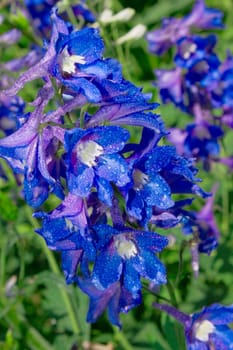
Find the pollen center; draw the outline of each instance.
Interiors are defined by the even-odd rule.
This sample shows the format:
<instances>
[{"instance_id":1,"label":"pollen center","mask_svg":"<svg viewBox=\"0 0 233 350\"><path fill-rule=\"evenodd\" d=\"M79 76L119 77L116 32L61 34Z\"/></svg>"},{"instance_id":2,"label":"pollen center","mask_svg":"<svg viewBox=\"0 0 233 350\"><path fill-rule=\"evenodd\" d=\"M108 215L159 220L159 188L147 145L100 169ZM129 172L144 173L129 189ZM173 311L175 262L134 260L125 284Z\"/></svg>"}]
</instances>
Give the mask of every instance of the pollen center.
<instances>
[{"instance_id":1,"label":"pollen center","mask_svg":"<svg viewBox=\"0 0 233 350\"><path fill-rule=\"evenodd\" d=\"M62 52L62 70L64 73L68 73L70 74L75 73L76 69L75 64L85 64L86 62L84 57L80 55L70 55L67 50L68 49L64 49Z\"/></svg>"},{"instance_id":2,"label":"pollen center","mask_svg":"<svg viewBox=\"0 0 233 350\"><path fill-rule=\"evenodd\" d=\"M101 146L97 143L91 140L88 141L79 143L77 146L77 153L78 157L82 163L86 164L89 167L96 166L97 164L97 157L103 154L103 147Z\"/></svg>"},{"instance_id":3,"label":"pollen center","mask_svg":"<svg viewBox=\"0 0 233 350\"><path fill-rule=\"evenodd\" d=\"M137 250L136 246L132 240L128 240L124 238L126 237L119 237L115 238L115 246L119 255L123 258L126 259L128 259L137 255Z\"/></svg>"},{"instance_id":4,"label":"pollen center","mask_svg":"<svg viewBox=\"0 0 233 350\"><path fill-rule=\"evenodd\" d=\"M209 321L207 320L205 320L201 322L196 322L194 326L194 330L195 338L201 341L206 341L206 343L209 339L209 334L214 332L215 328L213 324Z\"/></svg>"},{"instance_id":5,"label":"pollen center","mask_svg":"<svg viewBox=\"0 0 233 350\"><path fill-rule=\"evenodd\" d=\"M149 179L148 175L147 175L138 169L135 169L133 172L134 189L137 190L138 190L142 189L144 185L148 182Z\"/></svg>"}]
</instances>

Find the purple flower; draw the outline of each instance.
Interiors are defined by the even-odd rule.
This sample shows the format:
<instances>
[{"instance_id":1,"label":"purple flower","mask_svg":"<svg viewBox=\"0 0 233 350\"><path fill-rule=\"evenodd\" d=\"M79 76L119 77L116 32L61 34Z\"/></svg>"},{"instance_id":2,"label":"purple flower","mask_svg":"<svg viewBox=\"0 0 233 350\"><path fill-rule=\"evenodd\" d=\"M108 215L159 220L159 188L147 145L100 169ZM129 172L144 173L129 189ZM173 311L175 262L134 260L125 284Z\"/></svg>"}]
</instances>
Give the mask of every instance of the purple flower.
<instances>
[{"instance_id":1,"label":"purple flower","mask_svg":"<svg viewBox=\"0 0 233 350\"><path fill-rule=\"evenodd\" d=\"M158 86L161 97L163 102L166 103L171 101L176 105L178 105L183 102L183 96L184 92L183 81L182 69L179 67L174 68L176 69L169 70L161 69L159 70L155 70L155 75L156 73L157 79L156 86Z\"/></svg>"},{"instance_id":2,"label":"purple flower","mask_svg":"<svg viewBox=\"0 0 233 350\"><path fill-rule=\"evenodd\" d=\"M212 251L216 249L219 243L220 234L215 218L213 210L215 194L217 190L218 185L216 184L212 190L212 195L207 199L205 204L199 212L191 211L183 211L183 217L181 222L183 227L182 228L184 234L192 234L193 236L189 243L192 259L192 266L195 276L197 277L199 273L199 253L211 254Z\"/></svg>"},{"instance_id":3,"label":"purple flower","mask_svg":"<svg viewBox=\"0 0 233 350\"><path fill-rule=\"evenodd\" d=\"M96 252L94 245L94 241L89 232L87 226L87 215L83 200L79 197L69 194L68 194L60 205L50 213L41 212L37 212L33 215L38 218L42 219L42 228L36 230L45 240L50 249L62 252L62 267L65 274L67 283L73 283L78 272L79 263L83 274L88 274L88 263L94 260Z\"/></svg>"},{"instance_id":4,"label":"purple flower","mask_svg":"<svg viewBox=\"0 0 233 350\"><path fill-rule=\"evenodd\" d=\"M67 153L66 158L68 186L70 192L82 197L86 197L90 192L93 186L97 188L99 198L105 203L111 206L113 191L110 181L120 188L130 181L128 174L128 166L125 160L119 153L123 148L129 136L128 131L116 126L102 126L85 130L81 129L76 129L66 132L65 137L65 148Z\"/></svg>"},{"instance_id":5,"label":"purple flower","mask_svg":"<svg viewBox=\"0 0 233 350\"><path fill-rule=\"evenodd\" d=\"M0 127L3 132L7 135L11 134L13 132L18 129L25 120L24 110L25 106L24 102L21 98L17 96L11 97L6 96L2 95L4 96L0 96Z\"/></svg>"},{"instance_id":6,"label":"purple flower","mask_svg":"<svg viewBox=\"0 0 233 350\"><path fill-rule=\"evenodd\" d=\"M184 326L187 348L189 350L228 350L233 349L233 330L227 325L233 322L233 305L225 306L218 304L213 304L203 308L200 312L189 315L182 313L172 306L164 304L153 303L154 307L166 312L173 317Z\"/></svg>"},{"instance_id":7,"label":"purple flower","mask_svg":"<svg viewBox=\"0 0 233 350\"><path fill-rule=\"evenodd\" d=\"M178 19L174 18L167 18L163 19L162 24L162 28L152 31L147 34L147 38L149 45L149 50L153 53L159 55L163 54L171 47L178 42L181 38L189 36L191 31L192 27L207 29L223 28L224 27L221 21L223 16L222 12L216 9L206 8L203 0L197 0L195 4L191 13L187 16L183 18Z\"/></svg>"},{"instance_id":8,"label":"purple flower","mask_svg":"<svg viewBox=\"0 0 233 350\"><path fill-rule=\"evenodd\" d=\"M0 35L0 44L4 44L11 45L15 43L19 40L21 36L21 32L17 29L13 29L5 33Z\"/></svg>"},{"instance_id":9,"label":"purple flower","mask_svg":"<svg viewBox=\"0 0 233 350\"><path fill-rule=\"evenodd\" d=\"M224 24L222 22L223 17L223 13L219 10L218 9L210 8L205 7L205 2L202 0L196 0L196 2L193 8L191 14L184 18L184 24L187 26L191 26L202 29L220 29L224 28Z\"/></svg>"},{"instance_id":10,"label":"purple flower","mask_svg":"<svg viewBox=\"0 0 233 350\"><path fill-rule=\"evenodd\" d=\"M37 99L33 103L35 110L28 115L25 122L20 128L10 135L0 140L0 156L7 161L15 172L24 175L24 192L25 198L28 204L34 207L40 206L47 198L51 190L59 197L63 198L63 191L60 180L62 173L57 169L61 169L60 161L56 155L60 143L64 143L64 130L61 126L61 117L75 106L84 104L82 98L78 97L52 112L44 113L44 109L50 99L53 95L53 89L49 82L39 91ZM55 125L49 123L51 122L56 123Z\"/></svg>"},{"instance_id":11,"label":"purple flower","mask_svg":"<svg viewBox=\"0 0 233 350\"><path fill-rule=\"evenodd\" d=\"M132 293L127 290L120 282L116 282L112 284L106 289L98 289L89 278L84 280L79 278L77 282L82 291L88 295L90 299L89 309L87 316L87 321L92 323L97 321L97 320L106 309L108 310L108 317L110 322L114 325L121 327L121 324L119 318L119 313L126 313L135 307L141 304L141 298L142 300L141 292L139 291Z\"/></svg>"},{"instance_id":12,"label":"purple flower","mask_svg":"<svg viewBox=\"0 0 233 350\"><path fill-rule=\"evenodd\" d=\"M188 35L189 31L189 27L184 25L183 24L183 19L167 18L163 20L161 29L158 29L147 33L146 39L147 39L149 46L149 51L157 55L162 55L177 42L180 38L185 36Z\"/></svg>"}]
</instances>

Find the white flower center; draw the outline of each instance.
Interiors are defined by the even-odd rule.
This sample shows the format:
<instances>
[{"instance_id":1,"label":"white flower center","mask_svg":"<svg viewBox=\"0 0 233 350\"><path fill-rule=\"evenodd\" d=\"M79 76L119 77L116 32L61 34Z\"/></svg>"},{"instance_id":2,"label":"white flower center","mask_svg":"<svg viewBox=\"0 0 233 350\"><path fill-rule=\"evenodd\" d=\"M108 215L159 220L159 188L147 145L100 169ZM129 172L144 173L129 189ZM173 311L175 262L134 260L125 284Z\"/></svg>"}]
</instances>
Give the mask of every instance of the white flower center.
<instances>
[{"instance_id":1,"label":"white flower center","mask_svg":"<svg viewBox=\"0 0 233 350\"><path fill-rule=\"evenodd\" d=\"M96 166L98 156L102 155L103 153L103 147L97 143L91 140L88 141L79 143L77 146L77 153L79 158L81 162L85 164L89 167Z\"/></svg>"},{"instance_id":2,"label":"white flower center","mask_svg":"<svg viewBox=\"0 0 233 350\"><path fill-rule=\"evenodd\" d=\"M71 73L75 73L76 69L75 65L76 63L81 64L85 64L86 62L84 57L79 55L70 55L67 50L66 47L62 52L62 70L63 72L71 74Z\"/></svg>"},{"instance_id":3,"label":"white flower center","mask_svg":"<svg viewBox=\"0 0 233 350\"><path fill-rule=\"evenodd\" d=\"M134 187L135 190L141 190L143 187L149 180L149 179L148 175L147 175L138 169L136 169L133 171L133 175Z\"/></svg>"},{"instance_id":4,"label":"white flower center","mask_svg":"<svg viewBox=\"0 0 233 350\"><path fill-rule=\"evenodd\" d=\"M185 50L183 54L183 58L187 60L188 59L190 58L192 54L196 51L197 47L197 45L193 43L191 44L192 45L188 44L185 46Z\"/></svg>"},{"instance_id":5,"label":"white flower center","mask_svg":"<svg viewBox=\"0 0 233 350\"><path fill-rule=\"evenodd\" d=\"M214 332L215 328L215 327L211 322L207 320L204 320L200 322L196 322L194 326L194 330L195 338L201 341L203 341L207 342L209 339L209 334Z\"/></svg>"},{"instance_id":6,"label":"white flower center","mask_svg":"<svg viewBox=\"0 0 233 350\"><path fill-rule=\"evenodd\" d=\"M123 258L126 259L128 259L137 255L137 250L136 246L132 240L128 240L124 237L115 237L115 246L119 255Z\"/></svg>"}]
</instances>

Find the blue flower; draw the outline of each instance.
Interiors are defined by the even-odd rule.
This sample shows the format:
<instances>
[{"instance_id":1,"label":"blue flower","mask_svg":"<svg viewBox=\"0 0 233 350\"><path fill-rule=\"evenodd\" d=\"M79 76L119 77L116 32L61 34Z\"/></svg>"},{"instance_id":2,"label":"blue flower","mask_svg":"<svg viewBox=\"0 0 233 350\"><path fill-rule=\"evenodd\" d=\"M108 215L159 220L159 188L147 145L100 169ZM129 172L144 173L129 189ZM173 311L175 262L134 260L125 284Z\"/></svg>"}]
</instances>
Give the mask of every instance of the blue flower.
<instances>
[{"instance_id":1,"label":"blue flower","mask_svg":"<svg viewBox=\"0 0 233 350\"><path fill-rule=\"evenodd\" d=\"M68 187L70 192L82 197L86 197L90 192L93 186L97 188L99 198L105 203L111 206L113 191L111 182L120 187L131 181L128 175L128 166L125 160L119 153L123 148L129 136L128 131L116 126L102 126L85 130L76 128L71 131L67 131L65 135L65 148L67 153L66 157L67 171Z\"/></svg>"},{"instance_id":2,"label":"blue flower","mask_svg":"<svg viewBox=\"0 0 233 350\"><path fill-rule=\"evenodd\" d=\"M150 32L147 34L147 38L149 45L149 50L155 54L160 55L164 54L164 53L181 39L181 38L189 36L193 27L202 29L222 29L224 26L222 22L223 13L219 10L210 8L206 8L203 0L197 0L193 8L191 13L187 16L183 18L167 18L163 19L161 28Z\"/></svg>"},{"instance_id":3,"label":"blue flower","mask_svg":"<svg viewBox=\"0 0 233 350\"><path fill-rule=\"evenodd\" d=\"M190 350L228 350L233 349L233 330L227 325L233 322L233 305L225 306L218 304L213 304L203 308L200 312L189 315L186 314L169 305L154 303L154 307L166 312L179 321L184 327L187 349Z\"/></svg>"},{"instance_id":4,"label":"blue flower","mask_svg":"<svg viewBox=\"0 0 233 350\"><path fill-rule=\"evenodd\" d=\"M2 95L4 96L0 96L0 127L3 132L7 135L11 134L12 133L19 128L24 121L25 117L24 112L25 104L23 100L19 97L18 96L10 97L6 96Z\"/></svg>"},{"instance_id":5,"label":"blue flower","mask_svg":"<svg viewBox=\"0 0 233 350\"><path fill-rule=\"evenodd\" d=\"M224 24L222 22L223 17L223 13L219 10L218 9L210 8L205 7L205 3L204 0L196 0L196 2L193 8L191 13L186 17L184 19L185 25L192 26L202 29L222 29L224 28Z\"/></svg>"},{"instance_id":6,"label":"blue flower","mask_svg":"<svg viewBox=\"0 0 233 350\"><path fill-rule=\"evenodd\" d=\"M11 166L15 173L19 173L24 175L24 193L26 201L33 207L38 207L46 200L51 189L58 197L63 198L63 191L59 178L52 177L57 173L54 170L58 164L55 155L58 148L59 138L62 139L63 130L59 127L46 125L40 130L41 122L45 121L43 111L50 98L53 93L52 88L48 82L39 92L37 100L34 101L35 110L27 116L25 123L17 130L10 135L0 140L0 156L6 160Z\"/></svg>"},{"instance_id":7,"label":"blue flower","mask_svg":"<svg viewBox=\"0 0 233 350\"><path fill-rule=\"evenodd\" d=\"M220 62L217 56L213 51L213 49L216 45L217 39L215 35L209 35L206 37L195 36L193 35L190 37L182 37L177 43L177 53L174 59L175 63L179 66L183 68L189 69L193 67L198 64L200 65L195 69L199 72L201 72L200 62L206 62L203 66L204 73L209 71L207 70L213 70L219 68Z\"/></svg>"},{"instance_id":8,"label":"blue flower","mask_svg":"<svg viewBox=\"0 0 233 350\"><path fill-rule=\"evenodd\" d=\"M136 230L130 229L125 227L117 229L107 225L97 225L93 227L98 239L97 247L99 252L94 265L91 279L98 289L105 289L114 283L121 280L126 289L133 294L141 289L140 277L144 277L155 284L159 284L166 283L166 273L164 265L159 260L154 253L158 253L166 247L168 243L167 238L153 232Z\"/></svg>"},{"instance_id":9,"label":"blue flower","mask_svg":"<svg viewBox=\"0 0 233 350\"><path fill-rule=\"evenodd\" d=\"M146 225L151 218L154 210L166 210L174 205L174 202L172 198L172 193L194 193L205 196L197 185L193 184L199 180L195 178L196 171L193 167L191 162L187 159L177 155L175 148L171 146L155 146L151 151L147 153L137 161L133 162L132 175L132 185L126 186L126 196L127 210L130 215L139 220L141 224Z\"/></svg>"}]
</instances>

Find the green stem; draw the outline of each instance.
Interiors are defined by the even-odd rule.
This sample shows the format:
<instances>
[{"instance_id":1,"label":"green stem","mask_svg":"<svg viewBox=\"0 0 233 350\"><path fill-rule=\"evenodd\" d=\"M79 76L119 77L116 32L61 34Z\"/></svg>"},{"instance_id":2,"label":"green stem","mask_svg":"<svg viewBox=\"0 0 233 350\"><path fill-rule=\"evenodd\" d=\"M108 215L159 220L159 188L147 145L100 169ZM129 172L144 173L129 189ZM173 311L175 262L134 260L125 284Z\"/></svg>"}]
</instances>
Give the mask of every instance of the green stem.
<instances>
[{"instance_id":1,"label":"green stem","mask_svg":"<svg viewBox=\"0 0 233 350\"><path fill-rule=\"evenodd\" d=\"M33 327L29 325L27 325L27 343L30 347L30 349L41 350L54 350L54 349L40 333Z\"/></svg>"},{"instance_id":2,"label":"green stem","mask_svg":"<svg viewBox=\"0 0 233 350\"><path fill-rule=\"evenodd\" d=\"M178 269L176 278L175 282L175 286L177 287L180 281L180 277L182 272L183 266L183 254L185 249L187 245L186 241L183 241L181 244L179 252L179 258Z\"/></svg>"},{"instance_id":3,"label":"green stem","mask_svg":"<svg viewBox=\"0 0 233 350\"><path fill-rule=\"evenodd\" d=\"M184 340L182 327L176 322L175 321L174 325L176 337L179 346L179 350L185 349L184 348ZM173 306L175 306L178 310L178 304L177 300L173 286L169 280L166 285L167 287L168 292Z\"/></svg>"},{"instance_id":4,"label":"green stem","mask_svg":"<svg viewBox=\"0 0 233 350\"><path fill-rule=\"evenodd\" d=\"M118 328L114 327L113 326L114 333L114 337L117 342L124 348L122 349L129 350L133 350L133 348L126 338L124 334L124 333L121 332Z\"/></svg>"},{"instance_id":5,"label":"green stem","mask_svg":"<svg viewBox=\"0 0 233 350\"><path fill-rule=\"evenodd\" d=\"M6 255L6 241L5 238L1 244L1 248L0 263L0 291L3 287L4 289L5 281L5 277Z\"/></svg>"}]
</instances>

